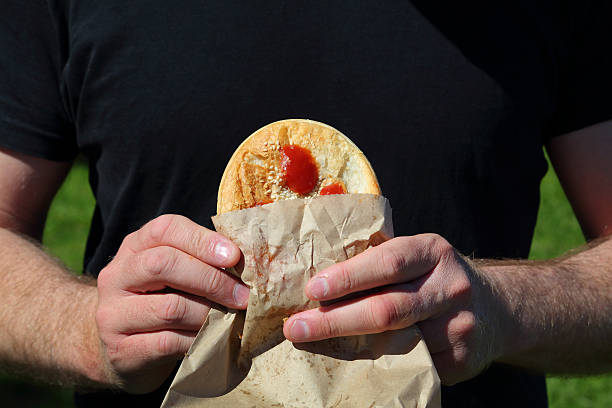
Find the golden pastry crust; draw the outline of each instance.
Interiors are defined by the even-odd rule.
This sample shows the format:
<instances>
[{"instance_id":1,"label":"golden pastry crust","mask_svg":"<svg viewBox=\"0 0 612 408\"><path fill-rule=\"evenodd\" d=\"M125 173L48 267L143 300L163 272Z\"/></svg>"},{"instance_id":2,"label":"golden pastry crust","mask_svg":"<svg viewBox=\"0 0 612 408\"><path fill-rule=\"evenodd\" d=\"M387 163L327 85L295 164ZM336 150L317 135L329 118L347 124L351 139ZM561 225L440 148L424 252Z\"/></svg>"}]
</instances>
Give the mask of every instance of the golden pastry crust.
<instances>
[{"instance_id":1,"label":"golden pastry crust","mask_svg":"<svg viewBox=\"0 0 612 408\"><path fill-rule=\"evenodd\" d=\"M372 167L364 155L353 142L333 127L316 121L301 119L288 119L269 124L256 131L239 146L230 159L222 177L218 193L217 210L218 214L268 203L284 199L318 196L322 188L330 184L336 183L342 186L349 193L381 194L378 182ZM281 164L283 154L281 148L288 145L296 145L308 149L312 154L318 167L318 180L312 191L304 195L300 195L292 191L284 185Z\"/></svg>"}]
</instances>

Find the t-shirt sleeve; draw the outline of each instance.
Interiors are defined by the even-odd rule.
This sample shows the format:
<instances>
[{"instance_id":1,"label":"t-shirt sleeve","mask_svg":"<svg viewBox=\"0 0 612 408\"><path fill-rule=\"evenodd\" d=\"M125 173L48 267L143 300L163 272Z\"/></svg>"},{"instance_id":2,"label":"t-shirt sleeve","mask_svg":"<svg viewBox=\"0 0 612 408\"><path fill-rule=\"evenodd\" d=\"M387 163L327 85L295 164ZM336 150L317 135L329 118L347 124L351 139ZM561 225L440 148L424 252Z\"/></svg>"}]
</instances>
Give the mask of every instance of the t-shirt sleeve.
<instances>
[{"instance_id":1,"label":"t-shirt sleeve","mask_svg":"<svg viewBox=\"0 0 612 408\"><path fill-rule=\"evenodd\" d=\"M575 23L571 28L569 49L566 65L563 69L562 79L559 84L557 106L553 127L552 136L556 136L612 119L612 104L609 100L612 96L612 50L611 46L612 36L612 2L608 0L601 1L575 1L570 3L578 6L582 10L575 10Z\"/></svg>"},{"instance_id":2,"label":"t-shirt sleeve","mask_svg":"<svg viewBox=\"0 0 612 408\"><path fill-rule=\"evenodd\" d=\"M59 22L54 20L46 0L3 0L0 9L0 87L0 146L12 150L56 161L67 161L73 159L77 153L74 127L65 107L60 88L60 78L66 52L62 52L62 39L60 35Z\"/></svg>"}]
</instances>

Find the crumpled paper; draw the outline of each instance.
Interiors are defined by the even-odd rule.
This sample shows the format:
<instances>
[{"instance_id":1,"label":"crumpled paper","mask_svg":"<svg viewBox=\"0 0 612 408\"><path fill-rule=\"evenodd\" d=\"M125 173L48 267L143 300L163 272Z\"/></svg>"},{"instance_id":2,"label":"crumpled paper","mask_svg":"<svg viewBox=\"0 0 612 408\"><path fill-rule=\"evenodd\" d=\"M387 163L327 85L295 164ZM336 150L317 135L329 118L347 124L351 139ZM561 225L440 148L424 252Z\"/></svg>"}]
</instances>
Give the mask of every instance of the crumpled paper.
<instances>
[{"instance_id":1,"label":"crumpled paper","mask_svg":"<svg viewBox=\"0 0 612 408\"><path fill-rule=\"evenodd\" d=\"M259 207L225 213L212 218L217 230L237 244L245 257L231 272L240 277L251 289L247 311L212 309L190 350L186 355L161 407L440 407L440 382L419 330L414 327L377 334L344 337L308 343L294 344L285 339L282 331L284 319L294 313L320 306L305 296L304 287L311 277L326 267L349 258L392 237L391 207L384 197L365 194L347 194L281 201Z\"/></svg>"}]
</instances>

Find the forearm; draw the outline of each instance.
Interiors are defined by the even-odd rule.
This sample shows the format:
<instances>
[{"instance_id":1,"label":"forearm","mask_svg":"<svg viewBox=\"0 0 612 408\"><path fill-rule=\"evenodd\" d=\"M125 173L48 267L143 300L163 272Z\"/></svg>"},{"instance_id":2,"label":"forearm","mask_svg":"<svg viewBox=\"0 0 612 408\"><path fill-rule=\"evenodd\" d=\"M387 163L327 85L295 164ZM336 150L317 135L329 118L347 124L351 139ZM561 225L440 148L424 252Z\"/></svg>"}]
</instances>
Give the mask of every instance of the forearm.
<instances>
[{"instance_id":1,"label":"forearm","mask_svg":"<svg viewBox=\"0 0 612 408\"><path fill-rule=\"evenodd\" d=\"M94 317L97 300L97 291L93 281L73 276L58 263L39 248L25 239L0 227L0 327L0 369L38 378L44 381L68 385L89 387L109 384L100 349Z\"/></svg>"},{"instance_id":2,"label":"forearm","mask_svg":"<svg viewBox=\"0 0 612 408\"><path fill-rule=\"evenodd\" d=\"M542 372L564 374L582 374L603 372L612 369L612 282L612 239L607 239L593 244L581 251L558 259L544 262L536 261L512 262L483 262L479 267L482 274L488 280L495 295L502 302L499 311L503 341L498 361Z\"/></svg>"}]
</instances>

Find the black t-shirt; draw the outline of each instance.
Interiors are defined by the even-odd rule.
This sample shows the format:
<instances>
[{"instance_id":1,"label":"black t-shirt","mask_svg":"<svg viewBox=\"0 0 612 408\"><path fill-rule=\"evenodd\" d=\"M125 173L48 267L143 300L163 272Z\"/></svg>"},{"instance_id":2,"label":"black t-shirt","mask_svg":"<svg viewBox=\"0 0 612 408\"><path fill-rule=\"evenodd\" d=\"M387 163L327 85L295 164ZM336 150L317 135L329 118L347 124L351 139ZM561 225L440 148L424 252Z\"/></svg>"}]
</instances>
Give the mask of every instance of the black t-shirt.
<instances>
[{"instance_id":1,"label":"black t-shirt","mask_svg":"<svg viewBox=\"0 0 612 408\"><path fill-rule=\"evenodd\" d=\"M210 216L215 213L217 187L227 160L243 138L267 123L286 118L308 118L328 123L349 136L372 162L383 191L393 207L396 235L438 232L462 252L479 257L527 257L538 208L540 181L547 167L541 147L551 137L611 118L609 38L610 2L600 1L469 1L311 2L303 1L211 2L200 0L168 1L4 0L0 16L0 146L53 160L72 160L80 151L90 162L90 182L97 204L87 247L85 270L96 276L119 247L123 237L162 213L179 213L211 228ZM544 378L496 364L477 378L442 390L444 407L546 406ZM104 396L78 397L81 404L121 406L121 401L156 401L163 392L147 397Z\"/></svg>"}]
</instances>

